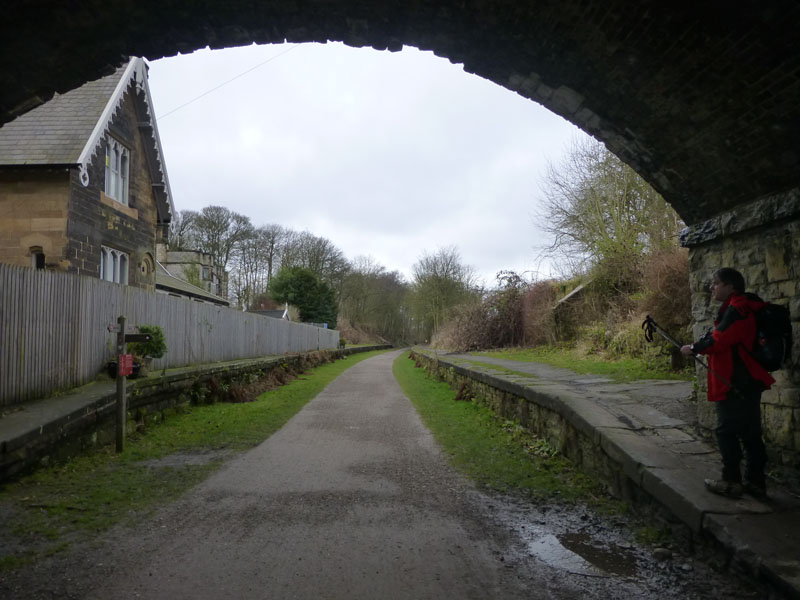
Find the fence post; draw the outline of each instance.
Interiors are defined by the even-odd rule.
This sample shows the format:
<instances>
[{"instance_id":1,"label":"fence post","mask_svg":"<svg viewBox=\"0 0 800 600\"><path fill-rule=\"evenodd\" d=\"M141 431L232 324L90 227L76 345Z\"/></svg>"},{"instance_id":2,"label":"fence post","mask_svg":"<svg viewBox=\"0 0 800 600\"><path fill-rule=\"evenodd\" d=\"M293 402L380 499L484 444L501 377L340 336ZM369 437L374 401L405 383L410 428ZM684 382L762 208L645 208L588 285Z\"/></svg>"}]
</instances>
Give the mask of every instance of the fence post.
<instances>
[{"instance_id":1,"label":"fence post","mask_svg":"<svg viewBox=\"0 0 800 600\"><path fill-rule=\"evenodd\" d=\"M126 352L126 320L124 316L120 316L117 321L118 325L117 338L117 354L118 360L117 364L118 370L116 381L117 400L116 405L116 452L120 454L124 450L126 422L126 376L122 375L123 371L119 368Z\"/></svg>"}]
</instances>

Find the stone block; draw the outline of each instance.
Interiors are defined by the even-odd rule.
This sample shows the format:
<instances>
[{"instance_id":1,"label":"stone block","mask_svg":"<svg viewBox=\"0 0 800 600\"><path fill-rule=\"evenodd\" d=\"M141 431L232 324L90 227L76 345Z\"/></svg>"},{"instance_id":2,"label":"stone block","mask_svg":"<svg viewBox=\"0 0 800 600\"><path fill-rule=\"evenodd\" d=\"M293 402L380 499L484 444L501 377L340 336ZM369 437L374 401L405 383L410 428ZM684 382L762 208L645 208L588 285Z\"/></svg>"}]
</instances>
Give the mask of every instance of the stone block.
<instances>
[{"instance_id":1,"label":"stone block","mask_svg":"<svg viewBox=\"0 0 800 600\"><path fill-rule=\"evenodd\" d=\"M716 410L713 403L703 400L698 403L698 422L700 426L706 429L713 430L716 425ZM705 396L705 391L704 389L701 396Z\"/></svg>"},{"instance_id":2,"label":"stone block","mask_svg":"<svg viewBox=\"0 0 800 600\"><path fill-rule=\"evenodd\" d=\"M584 97L571 88L564 86L560 86L553 92L549 106L553 111L562 114L566 114L570 115L574 113L580 108L584 101Z\"/></svg>"},{"instance_id":3,"label":"stone block","mask_svg":"<svg viewBox=\"0 0 800 600\"><path fill-rule=\"evenodd\" d=\"M766 266L762 263L754 264L747 266L742 266L737 263L733 263L735 266L743 275L748 289L752 289L766 284L768 279Z\"/></svg>"},{"instance_id":4,"label":"stone block","mask_svg":"<svg viewBox=\"0 0 800 600\"><path fill-rule=\"evenodd\" d=\"M761 247L747 244L744 244L735 250L734 256L736 263L734 263L740 267L747 265L755 265L763 260L763 251Z\"/></svg>"},{"instance_id":5,"label":"stone block","mask_svg":"<svg viewBox=\"0 0 800 600\"><path fill-rule=\"evenodd\" d=\"M730 505L725 505L725 499L714 497L704 489L702 481L703 477L709 477L714 475L713 471L709 470L694 477L686 477L685 468L651 468L642 471L642 488L650 495L655 498L693 531L698 532L702 529L704 513L710 510L720 510L730 509Z\"/></svg>"},{"instance_id":6,"label":"stone block","mask_svg":"<svg viewBox=\"0 0 800 600\"><path fill-rule=\"evenodd\" d=\"M769 281L774 282L783 281L789 278L789 265L791 261L790 244L786 239L778 239L770 242L766 249L766 257L765 262Z\"/></svg>"},{"instance_id":7,"label":"stone block","mask_svg":"<svg viewBox=\"0 0 800 600\"><path fill-rule=\"evenodd\" d=\"M638 485L641 485L642 472L646 469L656 467L680 470L682 465L678 456L662 446L659 439L647 433L639 433L629 430L614 428L605 428L601 431L600 446L613 462L620 466L623 473Z\"/></svg>"},{"instance_id":8,"label":"stone block","mask_svg":"<svg viewBox=\"0 0 800 600\"><path fill-rule=\"evenodd\" d=\"M553 89L549 86L545 84L540 84L537 88L535 92L535 99L542 102L549 100L553 93Z\"/></svg>"},{"instance_id":9,"label":"stone block","mask_svg":"<svg viewBox=\"0 0 800 600\"><path fill-rule=\"evenodd\" d=\"M783 281L776 284L776 288L778 293L777 298L792 298L798 295L798 280L788 279L790 280Z\"/></svg>"},{"instance_id":10,"label":"stone block","mask_svg":"<svg viewBox=\"0 0 800 600\"><path fill-rule=\"evenodd\" d=\"M794 443L793 420L793 410L789 408L781 406L769 404L764 404L762 407L762 420L765 438L769 440L770 444L782 447L789 447Z\"/></svg>"},{"instance_id":11,"label":"stone block","mask_svg":"<svg viewBox=\"0 0 800 600\"><path fill-rule=\"evenodd\" d=\"M784 388L782 387L777 389L778 403L781 406L795 408L800 408L800 388Z\"/></svg>"},{"instance_id":12,"label":"stone block","mask_svg":"<svg viewBox=\"0 0 800 600\"><path fill-rule=\"evenodd\" d=\"M509 77L508 87L513 90L518 92L523 95L528 97L534 94L540 82L540 78L538 74L531 72L529 75L513 74Z\"/></svg>"},{"instance_id":13,"label":"stone block","mask_svg":"<svg viewBox=\"0 0 800 600\"><path fill-rule=\"evenodd\" d=\"M800 560L796 554L796 542L795 533L800 525L800 518L796 513L751 511L733 515L723 515L711 514L706 517L704 527L731 553L739 568L746 567L750 573L770 581L779 589L800 589Z\"/></svg>"},{"instance_id":14,"label":"stone block","mask_svg":"<svg viewBox=\"0 0 800 600\"><path fill-rule=\"evenodd\" d=\"M601 122L600 117L586 107L582 107L574 116L574 121L585 131L590 133L597 130L601 127Z\"/></svg>"}]
</instances>

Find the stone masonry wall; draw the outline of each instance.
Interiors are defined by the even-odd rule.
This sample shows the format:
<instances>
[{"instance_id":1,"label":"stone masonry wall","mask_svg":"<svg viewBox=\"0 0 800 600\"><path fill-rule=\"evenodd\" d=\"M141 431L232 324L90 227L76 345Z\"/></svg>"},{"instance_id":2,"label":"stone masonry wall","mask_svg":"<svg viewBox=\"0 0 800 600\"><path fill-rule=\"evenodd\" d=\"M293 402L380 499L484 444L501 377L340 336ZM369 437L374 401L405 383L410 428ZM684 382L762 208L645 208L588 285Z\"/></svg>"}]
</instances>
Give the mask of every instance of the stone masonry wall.
<instances>
[{"instance_id":1,"label":"stone masonry wall","mask_svg":"<svg viewBox=\"0 0 800 600\"><path fill-rule=\"evenodd\" d=\"M764 300L788 306L792 316L794 341L792 361L789 367L773 373L777 383L762 395L762 416L764 435L772 467L780 465L796 472L800 464L800 219L792 213L798 202L798 193L794 191L783 195L759 200L749 205L737 208L736 213L721 215L714 220L694 227L684 237L684 245L690 246L690 280L695 339L699 338L712 324L720 304L710 301L709 285L714 271L722 267L734 267L744 275L748 291L758 294ZM715 412L713 404L705 401L707 386L705 369L698 366L699 423L710 433L715 425Z\"/></svg>"},{"instance_id":2,"label":"stone masonry wall","mask_svg":"<svg viewBox=\"0 0 800 600\"><path fill-rule=\"evenodd\" d=\"M570 421L557 411L549 407L551 403L545 395L532 399L522 396L534 392L515 387L507 381L465 368L442 365L436 359L421 352L412 352L413 359L440 380L445 381L465 399L472 399L486 405L496 414L506 419L518 421L522 426L545 440L571 461L596 476L606 485L613 496L640 504L643 498L637 488L623 472L619 464L606 454L592 435L575 427Z\"/></svg>"},{"instance_id":3,"label":"stone masonry wall","mask_svg":"<svg viewBox=\"0 0 800 600\"><path fill-rule=\"evenodd\" d=\"M130 154L128 207L116 202L104 194L105 168L105 142L101 143L89 167L89 186L85 187L80 183L77 170L73 171L71 181L70 212L67 255L70 265L67 270L99 278L101 246L107 246L127 253L129 258L129 285L153 290L155 283L154 271L141 268L145 257L149 255L151 264L156 253L155 246L157 231L157 211L145 155L142 136L139 131L136 111L134 103L138 100L130 87L121 107L111 124L110 134L128 147Z\"/></svg>"},{"instance_id":4,"label":"stone masonry wall","mask_svg":"<svg viewBox=\"0 0 800 600\"><path fill-rule=\"evenodd\" d=\"M62 268L66 266L65 257L67 212L69 188L69 175L66 169L48 171L42 170L24 170L3 171L0 176L0 263L29 267L32 265L31 248L38 247L45 254L45 268Z\"/></svg>"}]
</instances>

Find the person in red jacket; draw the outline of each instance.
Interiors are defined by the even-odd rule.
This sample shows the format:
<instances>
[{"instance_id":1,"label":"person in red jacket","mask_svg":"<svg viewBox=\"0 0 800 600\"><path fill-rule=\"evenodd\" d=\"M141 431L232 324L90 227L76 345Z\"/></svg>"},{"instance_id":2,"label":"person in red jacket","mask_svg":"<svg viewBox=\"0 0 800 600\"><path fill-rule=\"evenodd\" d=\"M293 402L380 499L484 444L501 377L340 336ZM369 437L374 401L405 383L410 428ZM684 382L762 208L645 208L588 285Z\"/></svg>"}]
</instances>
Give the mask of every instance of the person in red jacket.
<instances>
[{"instance_id":1,"label":"person in red jacket","mask_svg":"<svg viewBox=\"0 0 800 600\"><path fill-rule=\"evenodd\" d=\"M766 303L753 294L746 294L744 278L736 269L722 268L714 273L711 285L711 299L722 303L713 330L692 344L681 347L683 355L702 354L709 356L708 389L708 400L716 403L717 421L715 432L723 463L721 480L705 479L705 486L710 492L731 497L740 497L744 491L756 497L766 497L765 465L767 456L762 437L760 403L762 391L769 388L775 380L751 355L756 336L755 312ZM744 481L741 472L742 447L744 448L745 464Z\"/></svg>"}]
</instances>

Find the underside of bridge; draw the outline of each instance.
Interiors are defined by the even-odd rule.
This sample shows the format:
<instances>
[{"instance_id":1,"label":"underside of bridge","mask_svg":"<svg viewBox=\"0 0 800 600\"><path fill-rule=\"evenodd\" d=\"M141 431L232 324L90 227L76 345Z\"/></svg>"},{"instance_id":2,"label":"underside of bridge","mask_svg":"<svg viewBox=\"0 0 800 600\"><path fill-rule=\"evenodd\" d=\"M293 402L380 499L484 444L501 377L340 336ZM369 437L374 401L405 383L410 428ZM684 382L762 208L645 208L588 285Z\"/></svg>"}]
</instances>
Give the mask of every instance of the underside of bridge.
<instances>
[{"instance_id":1,"label":"underside of bridge","mask_svg":"<svg viewBox=\"0 0 800 600\"><path fill-rule=\"evenodd\" d=\"M53 96L105 75L132 55L155 59L205 47L218 48L260 43L340 41L352 46L397 50L407 45L432 52L550 109L602 141L656 188L690 226L682 241L692 248L693 314L699 326L713 314L703 283L713 269L725 265L740 267L752 288L766 297L790 305L795 320L800 312L800 39L800 4L795 0L675 3L652 0L385 0L115 0L11 0L4 5L0 29L0 124L9 120ZM796 367L780 372L778 388L765 397L765 426L773 454L785 464L800 466L800 374Z\"/></svg>"},{"instance_id":2,"label":"underside of bridge","mask_svg":"<svg viewBox=\"0 0 800 600\"><path fill-rule=\"evenodd\" d=\"M663 194L687 223L697 223L752 199L797 188L800 175L800 38L795 27L800 20L800 4L794 1L669 3L652 1L608 0L599 3L582 0L394 0L382 3L363 0L123 0L113 1L13 0L6 4L0 30L0 114L4 123L57 92L64 92L107 73L131 54L155 59L208 46L216 48L258 43L342 41L350 45L396 50L408 44L465 65L465 69L540 103L600 139Z\"/></svg>"}]
</instances>

